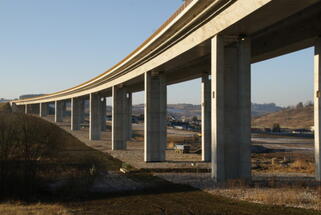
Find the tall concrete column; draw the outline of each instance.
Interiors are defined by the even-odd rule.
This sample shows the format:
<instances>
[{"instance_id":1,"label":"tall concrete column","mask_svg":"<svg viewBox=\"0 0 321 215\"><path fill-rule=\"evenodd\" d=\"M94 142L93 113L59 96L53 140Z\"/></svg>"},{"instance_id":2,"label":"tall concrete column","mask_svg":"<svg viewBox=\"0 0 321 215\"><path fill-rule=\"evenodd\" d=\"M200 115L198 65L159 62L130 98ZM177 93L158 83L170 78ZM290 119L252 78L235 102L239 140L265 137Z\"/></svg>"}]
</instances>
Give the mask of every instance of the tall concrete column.
<instances>
[{"instance_id":1,"label":"tall concrete column","mask_svg":"<svg viewBox=\"0 0 321 215\"><path fill-rule=\"evenodd\" d=\"M212 177L218 182L225 182L230 179L239 179L250 180L251 176L250 143L250 122L251 116L250 111L251 105L250 92L250 65L251 53L250 40L246 39L242 41L237 41L225 48L222 36L215 36L212 40Z\"/></svg>"},{"instance_id":2,"label":"tall concrete column","mask_svg":"<svg viewBox=\"0 0 321 215\"><path fill-rule=\"evenodd\" d=\"M33 104L31 105L32 113L32 114L39 115L40 115L40 103L38 104Z\"/></svg>"},{"instance_id":3,"label":"tall concrete column","mask_svg":"<svg viewBox=\"0 0 321 215\"><path fill-rule=\"evenodd\" d=\"M23 106L25 107L24 113L26 114L29 114L29 105L27 104Z\"/></svg>"},{"instance_id":4,"label":"tall concrete column","mask_svg":"<svg viewBox=\"0 0 321 215\"><path fill-rule=\"evenodd\" d=\"M46 103L40 103L40 117L44 117L48 115L48 108L49 110L48 105L50 104Z\"/></svg>"},{"instance_id":5,"label":"tall concrete column","mask_svg":"<svg viewBox=\"0 0 321 215\"><path fill-rule=\"evenodd\" d=\"M103 97L101 100L101 114L102 112L101 119L101 131L106 131L107 126L106 125L106 115L107 111L106 102L106 97Z\"/></svg>"},{"instance_id":6,"label":"tall concrete column","mask_svg":"<svg viewBox=\"0 0 321 215\"><path fill-rule=\"evenodd\" d=\"M63 122L64 108L64 101L55 101L55 122Z\"/></svg>"},{"instance_id":7,"label":"tall concrete column","mask_svg":"<svg viewBox=\"0 0 321 215\"><path fill-rule=\"evenodd\" d=\"M127 104L128 116L127 114L128 121L127 132L128 130L128 135L127 139L130 140L132 137L132 94L133 93L129 92L127 94Z\"/></svg>"},{"instance_id":8,"label":"tall concrete column","mask_svg":"<svg viewBox=\"0 0 321 215\"><path fill-rule=\"evenodd\" d=\"M321 38L318 38L315 43L314 65L314 92L315 90L314 97L314 120L315 150L315 176L316 180L321 181L321 141L320 137L321 133L321 128L320 130L321 122L320 118L321 116L321 77L320 79L321 71Z\"/></svg>"},{"instance_id":9,"label":"tall concrete column","mask_svg":"<svg viewBox=\"0 0 321 215\"><path fill-rule=\"evenodd\" d=\"M85 120L85 107L86 109L85 100L86 102L85 98L81 98L80 103L80 123L83 123Z\"/></svg>"},{"instance_id":10,"label":"tall concrete column","mask_svg":"<svg viewBox=\"0 0 321 215\"><path fill-rule=\"evenodd\" d=\"M91 95L90 93L89 108L90 106L89 115L89 139L92 140L98 140L100 139L101 127L101 107L100 96L101 95L92 93Z\"/></svg>"},{"instance_id":11,"label":"tall concrete column","mask_svg":"<svg viewBox=\"0 0 321 215\"><path fill-rule=\"evenodd\" d=\"M71 130L80 130L81 116L81 98L77 97L78 98L72 98L71 101Z\"/></svg>"},{"instance_id":12,"label":"tall concrete column","mask_svg":"<svg viewBox=\"0 0 321 215\"><path fill-rule=\"evenodd\" d=\"M126 149L127 147L127 137L128 133L127 129L128 123L128 114L127 107L126 88L124 87L113 86L112 91L112 103L113 101L112 110L112 150L119 150Z\"/></svg>"},{"instance_id":13,"label":"tall concrete column","mask_svg":"<svg viewBox=\"0 0 321 215\"><path fill-rule=\"evenodd\" d=\"M161 161L165 161L165 152L167 140L167 132L166 130L167 126L166 122L167 112L167 90L165 76L163 73L158 73L147 72L145 75L145 118L144 127L145 125L144 134L144 158L145 162Z\"/></svg>"},{"instance_id":14,"label":"tall concrete column","mask_svg":"<svg viewBox=\"0 0 321 215\"><path fill-rule=\"evenodd\" d=\"M62 114L63 118L68 114L66 114L67 110L67 101L64 101L62 106L63 116Z\"/></svg>"},{"instance_id":15,"label":"tall concrete column","mask_svg":"<svg viewBox=\"0 0 321 215\"><path fill-rule=\"evenodd\" d=\"M12 112L19 112L19 107L15 104L17 103L11 103L11 108Z\"/></svg>"},{"instance_id":16,"label":"tall concrete column","mask_svg":"<svg viewBox=\"0 0 321 215\"><path fill-rule=\"evenodd\" d=\"M208 74L204 74L202 77L201 90L201 114L202 126L201 124L202 132L202 137L201 141L202 145L202 160L205 161L211 161L211 82Z\"/></svg>"},{"instance_id":17,"label":"tall concrete column","mask_svg":"<svg viewBox=\"0 0 321 215\"><path fill-rule=\"evenodd\" d=\"M18 108L18 112L21 113L25 113L25 106L27 105L19 105L17 106Z\"/></svg>"}]
</instances>

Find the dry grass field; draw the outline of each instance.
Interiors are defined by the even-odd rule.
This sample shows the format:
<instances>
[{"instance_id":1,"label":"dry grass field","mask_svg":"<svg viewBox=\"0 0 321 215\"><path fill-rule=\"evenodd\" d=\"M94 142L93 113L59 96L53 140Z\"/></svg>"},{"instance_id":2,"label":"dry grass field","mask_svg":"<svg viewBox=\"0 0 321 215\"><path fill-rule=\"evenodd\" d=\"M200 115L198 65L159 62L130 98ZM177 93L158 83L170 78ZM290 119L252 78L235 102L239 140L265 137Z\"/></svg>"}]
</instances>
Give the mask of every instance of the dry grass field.
<instances>
[{"instance_id":1,"label":"dry grass field","mask_svg":"<svg viewBox=\"0 0 321 215\"><path fill-rule=\"evenodd\" d=\"M282 128L290 128L294 129L299 128L305 128L309 129L313 124L313 105L312 105L301 108L291 108L282 110L277 112L271 113L258 117L254 118L252 121L252 127L271 128L272 128L273 124L278 123L281 127Z\"/></svg>"},{"instance_id":2,"label":"dry grass field","mask_svg":"<svg viewBox=\"0 0 321 215\"><path fill-rule=\"evenodd\" d=\"M252 153L252 171L255 173L301 173L314 174L315 168L314 159L313 154L309 153L295 152L275 152L273 153L266 153L258 154Z\"/></svg>"}]
</instances>

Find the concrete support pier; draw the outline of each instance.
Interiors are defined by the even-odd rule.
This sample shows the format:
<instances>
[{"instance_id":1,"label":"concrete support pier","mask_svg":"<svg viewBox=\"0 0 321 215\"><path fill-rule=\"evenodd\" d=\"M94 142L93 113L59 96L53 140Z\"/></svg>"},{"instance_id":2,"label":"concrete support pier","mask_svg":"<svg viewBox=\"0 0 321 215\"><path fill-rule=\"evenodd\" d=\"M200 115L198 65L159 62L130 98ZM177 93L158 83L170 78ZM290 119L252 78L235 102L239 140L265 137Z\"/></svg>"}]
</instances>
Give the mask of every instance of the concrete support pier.
<instances>
[{"instance_id":1,"label":"concrete support pier","mask_svg":"<svg viewBox=\"0 0 321 215\"><path fill-rule=\"evenodd\" d=\"M128 105L126 95L126 88L124 87L114 86L112 89L112 104L113 102L112 109L112 150L122 150L127 148L127 139L128 133L127 129L128 123Z\"/></svg>"},{"instance_id":2,"label":"concrete support pier","mask_svg":"<svg viewBox=\"0 0 321 215\"><path fill-rule=\"evenodd\" d=\"M201 126L202 128L201 133L202 131L202 137L201 141L202 145L202 161L211 161L211 81L208 74L204 74L202 77L201 90L201 118L202 122Z\"/></svg>"},{"instance_id":3,"label":"concrete support pier","mask_svg":"<svg viewBox=\"0 0 321 215\"><path fill-rule=\"evenodd\" d=\"M86 122L85 121L85 103L86 99L85 98L81 98L80 105L80 123Z\"/></svg>"},{"instance_id":4,"label":"concrete support pier","mask_svg":"<svg viewBox=\"0 0 321 215\"><path fill-rule=\"evenodd\" d=\"M90 94L89 105L90 109L89 118L89 139L92 140L99 140L101 135L101 98L99 94L92 94L94 93Z\"/></svg>"},{"instance_id":5,"label":"concrete support pier","mask_svg":"<svg viewBox=\"0 0 321 215\"><path fill-rule=\"evenodd\" d=\"M26 110L25 106L27 105L16 105L18 109L18 112L21 113L25 113L25 108Z\"/></svg>"},{"instance_id":6,"label":"concrete support pier","mask_svg":"<svg viewBox=\"0 0 321 215\"><path fill-rule=\"evenodd\" d=\"M315 153L315 176L316 180L321 181L321 141L320 137L321 133L321 128L320 130L321 122L320 118L321 116L321 77L321 38L318 38L315 43L314 67L314 121L315 149L314 147Z\"/></svg>"},{"instance_id":7,"label":"concrete support pier","mask_svg":"<svg viewBox=\"0 0 321 215\"><path fill-rule=\"evenodd\" d=\"M40 103L40 117L46 117L48 115L49 107L48 108L49 104L47 103Z\"/></svg>"},{"instance_id":8,"label":"concrete support pier","mask_svg":"<svg viewBox=\"0 0 321 215\"><path fill-rule=\"evenodd\" d=\"M11 106L12 112L19 112L19 106L18 106L14 103L12 103Z\"/></svg>"},{"instance_id":9,"label":"concrete support pier","mask_svg":"<svg viewBox=\"0 0 321 215\"><path fill-rule=\"evenodd\" d=\"M32 104L31 106L32 110L32 114L38 115L39 117L40 113L40 104Z\"/></svg>"},{"instance_id":10,"label":"concrete support pier","mask_svg":"<svg viewBox=\"0 0 321 215\"><path fill-rule=\"evenodd\" d=\"M127 94L127 110L128 114L127 116L128 120L127 131L127 138L129 141L132 137L132 94L133 93L129 92Z\"/></svg>"},{"instance_id":11,"label":"concrete support pier","mask_svg":"<svg viewBox=\"0 0 321 215\"><path fill-rule=\"evenodd\" d=\"M55 122L61 122L63 121L64 111L64 101L55 101Z\"/></svg>"},{"instance_id":12,"label":"concrete support pier","mask_svg":"<svg viewBox=\"0 0 321 215\"><path fill-rule=\"evenodd\" d=\"M167 127L166 123L167 115L167 90L165 76L163 73L159 73L147 72L145 75L145 120L144 127L145 125L144 134L144 158L145 162L164 161L165 159L165 152L167 141Z\"/></svg>"},{"instance_id":13,"label":"concrete support pier","mask_svg":"<svg viewBox=\"0 0 321 215\"><path fill-rule=\"evenodd\" d=\"M250 92L250 67L251 51L250 40L245 38L236 41L231 45L224 47L223 36L215 36L212 40L212 131L212 176L216 182L225 182L231 179L251 180L250 143L250 123L251 115L250 111L251 105Z\"/></svg>"},{"instance_id":14,"label":"concrete support pier","mask_svg":"<svg viewBox=\"0 0 321 215\"><path fill-rule=\"evenodd\" d=\"M62 114L63 118L66 117L67 113L67 102L69 101L64 101L63 104L63 116Z\"/></svg>"},{"instance_id":15,"label":"concrete support pier","mask_svg":"<svg viewBox=\"0 0 321 215\"><path fill-rule=\"evenodd\" d=\"M107 110L106 101L106 97L102 97L104 98L101 98L101 131L106 131L107 126L106 125L106 116Z\"/></svg>"},{"instance_id":16,"label":"concrete support pier","mask_svg":"<svg viewBox=\"0 0 321 215\"><path fill-rule=\"evenodd\" d=\"M80 130L81 116L81 98L77 97L78 98L72 98L71 101L71 130Z\"/></svg>"},{"instance_id":17,"label":"concrete support pier","mask_svg":"<svg viewBox=\"0 0 321 215\"><path fill-rule=\"evenodd\" d=\"M23 107L25 107L24 113L27 114L29 114L29 106L31 106L27 104Z\"/></svg>"}]
</instances>

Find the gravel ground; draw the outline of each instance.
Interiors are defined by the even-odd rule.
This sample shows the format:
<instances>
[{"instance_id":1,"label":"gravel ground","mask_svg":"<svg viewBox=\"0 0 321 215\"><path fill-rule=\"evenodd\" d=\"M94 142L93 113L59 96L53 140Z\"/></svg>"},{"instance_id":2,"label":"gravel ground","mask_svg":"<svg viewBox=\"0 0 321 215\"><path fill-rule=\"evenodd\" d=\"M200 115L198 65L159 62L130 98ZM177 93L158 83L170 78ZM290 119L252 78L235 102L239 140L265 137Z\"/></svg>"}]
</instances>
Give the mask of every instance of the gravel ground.
<instances>
[{"instance_id":1,"label":"gravel ground","mask_svg":"<svg viewBox=\"0 0 321 215\"><path fill-rule=\"evenodd\" d=\"M231 184L224 186L217 186L210 176L210 173L181 173L177 174L173 173L154 173L159 177L171 182L179 184L185 184L197 188L214 195L218 195L239 200L243 200L258 203L278 205L283 205L291 207L297 207L309 209L321 210L321 188L316 186L307 187L302 185L301 182L308 183L311 185L316 185L313 175L296 173L294 174L285 173L272 175L273 174L261 174L253 176L253 181L255 181L259 184L264 181L270 183L263 186L261 185L250 187L238 184ZM276 187L271 186L271 178L275 179L281 185L275 185ZM290 180L292 185L287 184Z\"/></svg>"},{"instance_id":2,"label":"gravel ground","mask_svg":"<svg viewBox=\"0 0 321 215\"><path fill-rule=\"evenodd\" d=\"M86 144L98 150L108 153L114 157L132 165L133 166L138 169L144 168L148 169L152 169L173 168L173 169L190 168L194 169L195 167L200 168L210 168L210 163L201 161L201 154L178 154L173 151L175 150L166 150L166 162L158 162L144 163L144 143L141 141L137 141L133 140L128 142L127 146L127 150L123 150L111 151L111 131L101 132L101 140L89 141L89 135L88 128L83 128L78 131L70 131L70 124L67 119L63 122L56 123L61 127ZM49 115L46 119L53 122L53 117ZM181 135L189 132L185 131L179 131Z\"/></svg>"}]
</instances>

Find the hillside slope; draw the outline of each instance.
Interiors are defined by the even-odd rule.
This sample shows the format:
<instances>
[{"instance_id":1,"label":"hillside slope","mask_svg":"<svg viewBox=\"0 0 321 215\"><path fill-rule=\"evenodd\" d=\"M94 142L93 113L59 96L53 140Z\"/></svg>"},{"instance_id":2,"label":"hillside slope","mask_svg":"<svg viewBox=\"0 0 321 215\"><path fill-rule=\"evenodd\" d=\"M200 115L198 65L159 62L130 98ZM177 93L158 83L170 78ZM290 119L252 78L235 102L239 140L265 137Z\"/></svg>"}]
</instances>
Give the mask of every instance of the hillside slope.
<instances>
[{"instance_id":1,"label":"hillside slope","mask_svg":"<svg viewBox=\"0 0 321 215\"><path fill-rule=\"evenodd\" d=\"M309 105L301 108L292 108L284 109L280 111L253 118L252 121L252 127L263 127L270 128L272 127L274 123L276 123L280 124L281 128L305 128L309 129L314 124L313 115L313 105Z\"/></svg>"},{"instance_id":2,"label":"hillside slope","mask_svg":"<svg viewBox=\"0 0 321 215\"><path fill-rule=\"evenodd\" d=\"M11 107L9 103L0 103L0 112L11 112Z\"/></svg>"}]
</instances>

